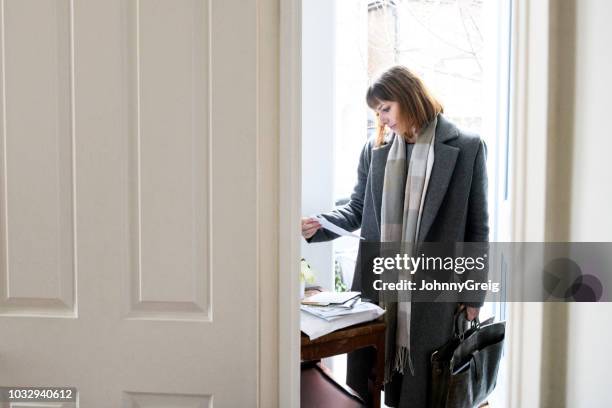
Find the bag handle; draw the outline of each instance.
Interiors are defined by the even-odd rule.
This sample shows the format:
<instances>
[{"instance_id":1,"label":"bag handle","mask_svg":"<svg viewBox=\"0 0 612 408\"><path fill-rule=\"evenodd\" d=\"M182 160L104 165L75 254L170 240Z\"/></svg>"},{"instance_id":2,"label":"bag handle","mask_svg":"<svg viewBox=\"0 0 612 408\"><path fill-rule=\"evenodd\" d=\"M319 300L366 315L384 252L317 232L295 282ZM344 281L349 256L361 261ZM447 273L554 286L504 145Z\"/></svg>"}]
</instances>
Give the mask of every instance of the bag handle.
<instances>
[{"instance_id":1,"label":"bag handle","mask_svg":"<svg viewBox=\"0 0 612 408\"><path fill-rule=\"evenodd\" d=\"M465 315L465 308L461 308L456 311L454 318L454 325L455 335L462 340L465 336L466 332L472 329L479 329L483 326L491 324L495 321L495 316L492 316L481 323L478 316L473 320L469 322L469 328L466 329L467 323L468 321Z\"/></svg>"},{"instance_id":2,"label":"bag handle","mask_svg":"<svg viewBox=\"0 0 612 408\"><path fill-rule=\"evenodd\" d=\"M455 315L455 320L454 324L455 328L455 335L459 340L463 341L467 332L474 330L480 330L481 324L478 317L471 321L467 320L464 309L458 311ZM467 326L469 322L469 328Z\"/></svg>"}]
</instances>

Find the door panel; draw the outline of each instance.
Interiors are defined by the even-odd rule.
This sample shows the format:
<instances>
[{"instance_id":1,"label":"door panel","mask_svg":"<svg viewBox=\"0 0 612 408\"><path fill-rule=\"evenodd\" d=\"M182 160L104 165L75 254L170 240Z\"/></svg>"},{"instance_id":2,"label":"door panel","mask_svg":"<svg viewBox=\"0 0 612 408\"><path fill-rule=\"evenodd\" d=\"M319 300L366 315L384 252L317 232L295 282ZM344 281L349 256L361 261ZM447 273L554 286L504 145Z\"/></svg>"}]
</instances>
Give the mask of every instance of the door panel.
<instances>
[{"instance_id":1,"label":"door panel","mask_svg":"<svg viewBox=\"0 0 612 408\"><path fill-rule=\"evenodd\" d=\"M256 186L257 162L256 9L254 1L222 0L5 0L2 4L2 115L0 169L0 248L0 386L72 386L78 389L78 407L244 407L257 405L257 306Z\"/></svg>"},{"instance_id":2,"label":"door panel","mask_svg":"<svg viewBox=\"0 0 612 408\"><path fill-rule=\"evenodd\" d=\"M73 144L71 97L70 9L67 2L41 1L4 1L2 24L2 106L2 188L1 204L2 208L2 262L0 273L4 291L1 307L4 311L18 315L38 314L58 317L75 315L74 285L75 275L74 261L75 251L73 192Z\"/></svg>"}]
</instances>

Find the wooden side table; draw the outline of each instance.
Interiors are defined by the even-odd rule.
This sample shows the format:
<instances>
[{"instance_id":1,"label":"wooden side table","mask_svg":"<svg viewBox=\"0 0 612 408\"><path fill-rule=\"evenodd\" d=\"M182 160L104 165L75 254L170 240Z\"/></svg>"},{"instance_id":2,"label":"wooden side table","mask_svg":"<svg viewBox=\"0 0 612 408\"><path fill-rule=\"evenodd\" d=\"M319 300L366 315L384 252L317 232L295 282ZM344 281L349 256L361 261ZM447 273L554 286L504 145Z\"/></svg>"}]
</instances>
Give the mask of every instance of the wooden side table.
<instances>
[{"instance_id":1,"label":"wooden side table","mask_svg":"<svg viewBox=\"0 0 612 408\"><path fill-rule=\"evenodd\" d=\"M374 347L376 351L374 363L369 377L368 386L373 399L372 404L374 408L380 408L380 395L382 390L384 375L385 347L385 329L386 325L382 317L373 321L345 328L331 333L311 341L306 335L302 333L301 338L301 360L306 361L318 360L328 357L345 353L367 347Z\"/></svg>"}]
</instances>

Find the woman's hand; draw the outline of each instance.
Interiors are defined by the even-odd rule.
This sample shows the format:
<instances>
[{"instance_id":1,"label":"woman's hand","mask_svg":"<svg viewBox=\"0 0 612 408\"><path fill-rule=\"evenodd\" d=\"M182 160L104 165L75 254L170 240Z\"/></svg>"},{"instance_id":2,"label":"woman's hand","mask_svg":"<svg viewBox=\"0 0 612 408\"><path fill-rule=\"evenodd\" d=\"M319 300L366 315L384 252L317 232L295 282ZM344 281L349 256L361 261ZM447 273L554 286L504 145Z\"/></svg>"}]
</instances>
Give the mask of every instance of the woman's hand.
<instances>
[{"instance_id":1,"label":"woman's hand","mask_svg":"<svg viewBox=\"0 0 612 408\"><path fill-rule=\"evenodd\" d=\"M311 218L302 218L301 224L302 230L302 236L306 239L308 239L312 237L321 226L319 222L314 218L310 217Z\"/></svg>"},{"instance_id":2,"label":"woman's hand","mask_svg":"<svg viewBox=\"0 0 612 408\"><path fill-rule=\"evenodd\" d=\"M480 308L476 307L472 307L461 304L459 309L460 311L465 309L465 313L467 321L471 321L475 319L479 316Z\"/></svg>"},{"instance_id":3,"label":"woman's hand","mask_svg":"<svg viewBox=\"0 0 612 408\"><path fill-rule=\"evenodd\" d=\"M471 321L475 319L479 316L480 308L473 307L467 306L466 309L466 316L468 321Z\"/></svg>"}]
</instances>

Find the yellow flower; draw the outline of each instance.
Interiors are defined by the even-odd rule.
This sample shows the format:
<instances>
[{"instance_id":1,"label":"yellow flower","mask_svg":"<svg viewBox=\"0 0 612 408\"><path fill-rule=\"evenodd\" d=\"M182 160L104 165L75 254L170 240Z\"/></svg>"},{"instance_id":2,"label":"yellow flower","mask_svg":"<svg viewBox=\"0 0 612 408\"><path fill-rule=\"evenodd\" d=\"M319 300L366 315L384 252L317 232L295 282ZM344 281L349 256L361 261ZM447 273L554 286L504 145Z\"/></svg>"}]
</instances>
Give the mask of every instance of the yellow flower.
<instances>
[{"instance_id":1,"label":"yellow flower","mask_svg":"<svg viewBox=\"0 0 612 408\"><path fill-rule=\"evenodd\" d=\"M300 278L300 282L304 282L311 284L315 282L315 277L313 273L313 271L309 264L308 264L304 258L301 259Z\"/></svg>"}]
</instances>

